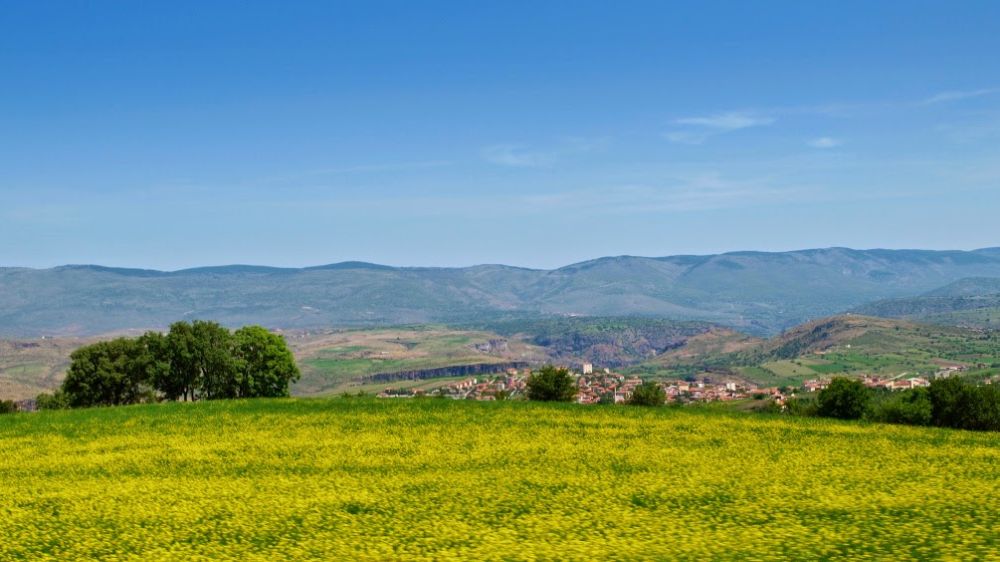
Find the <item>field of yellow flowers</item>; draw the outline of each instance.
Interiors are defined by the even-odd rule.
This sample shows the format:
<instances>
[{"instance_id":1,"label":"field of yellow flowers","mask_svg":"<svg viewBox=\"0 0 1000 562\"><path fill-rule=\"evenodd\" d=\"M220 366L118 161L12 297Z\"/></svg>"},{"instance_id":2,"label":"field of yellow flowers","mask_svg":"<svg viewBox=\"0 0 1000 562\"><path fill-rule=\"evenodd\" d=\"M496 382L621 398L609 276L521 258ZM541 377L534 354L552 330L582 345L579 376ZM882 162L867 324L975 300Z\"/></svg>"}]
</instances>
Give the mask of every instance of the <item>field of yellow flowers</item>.
<instances>
[{"instance_id":1,"label":"field of yellow flowers","mask_svg":"<svg viewBox=\"0 0 1000 562\"><path fill-rule=\"evenodd\" d=\"M699 409L648 409L519 403L472 403L441 400L287 399L143 406L11 415L0 418L0 560L61 560L99 558L107 560L456 560L733 559L750 560L809 559L975 560L1000 558L1000 437L996 434L734 414Z\"/></svg>"}]
</instances>

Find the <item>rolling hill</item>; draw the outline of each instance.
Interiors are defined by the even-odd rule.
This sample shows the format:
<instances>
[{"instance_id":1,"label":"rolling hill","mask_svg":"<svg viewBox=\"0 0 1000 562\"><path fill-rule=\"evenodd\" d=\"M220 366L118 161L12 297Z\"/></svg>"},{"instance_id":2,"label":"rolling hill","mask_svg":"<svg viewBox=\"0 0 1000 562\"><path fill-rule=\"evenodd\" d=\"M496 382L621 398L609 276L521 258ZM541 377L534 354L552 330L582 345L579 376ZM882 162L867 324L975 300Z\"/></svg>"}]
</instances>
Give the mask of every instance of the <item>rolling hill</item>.
<instances>
[{"instance_id":1,"label":"rolling hill","mask_svg":"<svg viewBox=\"0 0 1000 562\"><path fill-rule=\"evenodd\" d=\"M915 323L908 321L852 315L842 315L809 322L767 340L735 336L725 331L711 332L701 339L693 337L685 347L664 354L631 369L634 373L665 376L725 377L736 376L764 385L800 384L805 379L838 375L928 376L949 368L961 369L971 374L991 372L1000 366L1000 334L988 331Z\"/></svg>"},{"instance_id":2,"label":"rolling hill","mask_svg":"<svg viewBox=\"0 0 1000 562\"><path fill-rule=\"evenodd\" d=\"M853 311L865 315L893 318L907 319L921 322L945 325L984 328L992 328L1000 326L1000 278L986 278L978 277L963 279L918 296L881 300L857 308Z\"/></svg>"},{"instance_id":3,"label":"rolling hill","mask_svg":"<svg viewBox=\"0 0 1000 562\"><path fill-rule=\"evenodd\" d=\"M420 323L467 323L487 320L536 318L555 315L640 316L713 322L760 335L774 334L807 320L844 311L876 300L920 295L951 282L971 277L1000 277L1000 253L995 249L969 251L864 250L833 248L776 253L742 252L706 256L636 257L626 256L602 258L549 271L495 265L460 268L394 267L357 262L297 269L250 266L209 267L169 272L81 265L48 269L0 268L0 336L87 335L132 328L162 328L177 320L197 318L212 319L232 326L254 323L283 329L340 326L383 326Z\"/></svg>"},{"instance_id":4,"label":"rolling hill","mask_svg":"<svg viewBox=\"0 0 1000 562\"><path fill-rule=\"evenodd\" d=\"M578 318L508 321L475 327L450 327L435 325L416 325L387 328L295 330L284 333L303 375L291 389L294 396L307 396L380 391L392 380L394 386L418 386L426 383L425 378L442 379L509 367L553 363L576 366L587 361L599 366L616 368L639 363L657 354L684 347L689 341L711 331L725 330L705 323L643 318ZM78 347L102 338L47 338L24 340L0 340L0 399L24 399L55 389L62 380L72 351Z\"/></svg>"}]
</instances>

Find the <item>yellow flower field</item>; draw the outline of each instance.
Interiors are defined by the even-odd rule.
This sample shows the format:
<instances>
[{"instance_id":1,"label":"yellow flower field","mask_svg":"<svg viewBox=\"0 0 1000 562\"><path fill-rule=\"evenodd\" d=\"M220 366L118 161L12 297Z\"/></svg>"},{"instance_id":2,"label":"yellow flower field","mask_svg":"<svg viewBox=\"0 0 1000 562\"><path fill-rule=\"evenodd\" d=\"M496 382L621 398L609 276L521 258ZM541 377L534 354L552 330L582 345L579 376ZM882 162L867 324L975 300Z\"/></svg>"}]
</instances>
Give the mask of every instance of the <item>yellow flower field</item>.
<instances>
[{"instance_id":1,"label":"yellow flower field","mask_svg":"<svg viewBox=\"0 0 1000 562\"><path fill-rule=\"evenodd\" d=\"M994 434L721 413L716 411L427 400L289 399L144 406L3 416L0 420L0 560L57 560L98 558L106 560L381 560L808 559L973 560L1000 559L1000 436Z\"/></svg>"}]
</instances>

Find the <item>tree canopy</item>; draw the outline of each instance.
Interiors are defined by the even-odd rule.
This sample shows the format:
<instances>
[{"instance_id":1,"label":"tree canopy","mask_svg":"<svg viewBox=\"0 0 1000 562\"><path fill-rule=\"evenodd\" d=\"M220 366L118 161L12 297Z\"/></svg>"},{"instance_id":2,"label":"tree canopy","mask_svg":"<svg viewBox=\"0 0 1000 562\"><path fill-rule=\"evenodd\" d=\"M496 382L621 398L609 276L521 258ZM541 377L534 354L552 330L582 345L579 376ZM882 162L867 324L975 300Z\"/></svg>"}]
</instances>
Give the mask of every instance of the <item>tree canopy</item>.
<instances>
[{"instance_id":1,"label":"tree canopy","mask_svg":"<svg viewBox=\"0 0 1000 562\"><path fill-rule=\"evenodd\" d=\"M61 390L67 404L74 407L127 404L158 399L173 400L190 400L288 396L290 383L299 379L299 371L283 337L258 326L247 326L234 332L214 322L196 321L174 323L167 334L149 332L138 338L119 338L83 347L71 354L72 363Z\"/></svg>"},{"instance_id":2,"label":"tree canopy","mask_svg":"<svg viewBox=\"0 0 1000 562\"><path fill-rule=\"evenodd\" d=\"M637 386L629 399L628 404L632 405L647 406L660 406L664 404L666 399L666 395L662 387L657 383L653 381L645 381Z\"/></svg>"},{"instance_id":3,"label":"tree canopy","mask_svg":"<svg viewBox=\"0 0 1000 562\"><path fill-rule=\"evenodd\" d=\"M530 376L526 383L528 400L537 401L571 401L575 398L577 391L574 379L566 368L560 368L550 365L546 365Z\"/></svg>"},{"instance_id":4,"label":"tree canopy","mask_svg":"<svg viewBox=\"0 0 1000 562\"><path fill-rule=\"evenodd\" d=\"M869 398L869 391L860 380L842 377L834 377L826 388L820 391L817 397L817 412L818 416L844 419L860 419L865 413Z\"/></svg>"}]
</instances>

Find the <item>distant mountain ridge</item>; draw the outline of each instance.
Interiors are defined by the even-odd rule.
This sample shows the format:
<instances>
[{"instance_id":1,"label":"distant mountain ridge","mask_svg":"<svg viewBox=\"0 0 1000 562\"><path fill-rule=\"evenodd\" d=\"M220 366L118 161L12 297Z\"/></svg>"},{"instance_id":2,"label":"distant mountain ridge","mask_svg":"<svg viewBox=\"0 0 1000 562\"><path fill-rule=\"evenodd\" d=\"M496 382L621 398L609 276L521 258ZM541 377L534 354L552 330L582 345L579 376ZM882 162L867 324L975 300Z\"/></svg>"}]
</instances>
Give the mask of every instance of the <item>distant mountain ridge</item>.
<instances>
[{"instance_id":1,"label":"distant mountain ridge","mask_svg":"<svg viewBox=\"0 0 1000 562\"><path fill-rule=\"evenodd\" d=\"M772 334L802 322L848 310L876 300L917 296L963 279L1000 277L1000 249L952 251L827 248L784 252L734 252L716 255L651 257L620 256L599 258L547 271L494 264L459 268L429 267L395 267L356 261L302 268L237 265L194 268L170 272L85 265L62 266L49 269L0 268L0 336L85 335L132 328L160 328L180 319L208 318L232 325L258 323L274 328L302 328L326 326L372 326L428 322L459 323L551 316L643 316L714 322L757 334Z\"/></svg>"}]
</instances>

